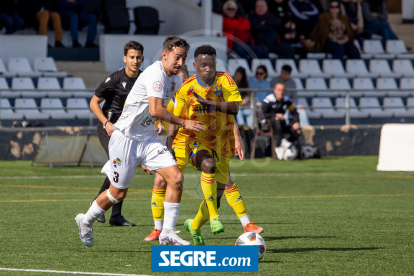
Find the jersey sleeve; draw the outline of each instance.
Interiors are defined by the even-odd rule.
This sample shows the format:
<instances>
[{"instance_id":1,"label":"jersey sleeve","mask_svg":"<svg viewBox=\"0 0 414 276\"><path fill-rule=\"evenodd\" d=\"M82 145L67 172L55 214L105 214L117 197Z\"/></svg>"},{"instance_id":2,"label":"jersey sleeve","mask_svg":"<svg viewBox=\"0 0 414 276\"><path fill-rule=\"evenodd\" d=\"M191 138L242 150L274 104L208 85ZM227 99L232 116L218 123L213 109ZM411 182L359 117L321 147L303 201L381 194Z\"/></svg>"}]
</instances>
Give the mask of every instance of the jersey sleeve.
<instances>
[{"instance_id":1,"label":"jersey sleeve","mask_svg":"<svg viewBox=\"0 0 414 276\"><path fill-rule=\"evenodd\" d=\"M181 118L184 112L186 105L186 98L188 86L184 84L180 87L175 96L174 110L173 115L174 115Z\"/></svg>"},{"instance_id":2,"label":"jersey sleeve","mask_svg":"<svg viewBox=\"0 0 414 276\"><path fill-rule=\"evenodd\" d=\"M95 95L100 98L104 98L106 99L111 92L114 91L115 88L118 82L118 78L116 73L114 73L112 74L106 78L106 80L99 85L99 86L95 91Z\"/></svg>"},{"instance_id":3,"label":"jersey sleeve","mask_svg":"<svg viewBox=\"0 0 414 276\"><path fill-rule=\"evenodd\" d=\"M175 102L176 102L175 96L173 96L168 104L166 108L168 112L170 112L172 115L174 111Z\"/></svg>"},{"instance_id":4,"label":"jersey sleeve","mask_svg":"<svg viewBox=\"0 0 414 276\"><path fill-rule=\"evenodd\" d=\"M223 96L226 102L236 102L240 103L242 102L242 98L239 91L237 86L232 78L226 72L222 77L222 82Z\"/></svg>"},{"instance_id":5,"label":"jersey sleeve","mask_svg":"<svg viewBox=\"0 0 414 276\"><path fill-rule=\"evenodd\" d=\"M148 74L152 77L148 77L148 78L145 82L145 87L147 92L147 96L150 97L154 97L164 99L164 79L160 72L153 70L155 71L151 73L153 74Z\"/></svg>"}]
</instances>

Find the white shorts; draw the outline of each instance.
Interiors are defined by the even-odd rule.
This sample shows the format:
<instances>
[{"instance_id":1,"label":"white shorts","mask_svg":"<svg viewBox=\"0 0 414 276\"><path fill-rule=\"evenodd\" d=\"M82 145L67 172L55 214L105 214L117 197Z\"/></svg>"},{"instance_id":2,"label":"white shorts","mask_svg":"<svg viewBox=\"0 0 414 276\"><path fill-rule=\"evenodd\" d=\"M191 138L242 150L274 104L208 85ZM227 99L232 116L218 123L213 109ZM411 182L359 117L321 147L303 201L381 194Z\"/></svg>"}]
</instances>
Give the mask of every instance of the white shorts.
<instances>
[{"instance_id":1,"label":"white shorts","mask_svg":"<svg viewBox=\"0 0 414 276\"><path fill-rule=\"evenodd\" d=\"M119 189L127 189L135 174L138 165L142 164L153 172L158 169L169 167L177 164L173 157L165 145L161 143L157 136L147 141L136 141L124 136L120 131L115 130L112 135L109 142L109 160L103 167L101 172L107 175L112 185Z\"/></svg>"}]
</instances>

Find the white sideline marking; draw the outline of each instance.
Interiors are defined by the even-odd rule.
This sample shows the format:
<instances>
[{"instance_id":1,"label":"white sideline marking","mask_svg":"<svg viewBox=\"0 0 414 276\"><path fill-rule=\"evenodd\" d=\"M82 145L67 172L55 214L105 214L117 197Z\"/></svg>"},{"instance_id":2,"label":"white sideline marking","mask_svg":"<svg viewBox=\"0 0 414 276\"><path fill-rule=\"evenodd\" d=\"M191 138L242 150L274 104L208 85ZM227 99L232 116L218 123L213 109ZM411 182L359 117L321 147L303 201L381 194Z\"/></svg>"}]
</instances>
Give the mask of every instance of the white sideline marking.
<instances>
[{"instance_id":1,"label":"white sideline marking","mask_svg":"<svg viewBox=\"0 0 414 276\"><path fill-rule=\"evenodd\" d=\"M91 272L86 272L68 271L64 271L48 270L44 270L26 269L22 269L4 268L0 268L0 271L12 271L31 272L48 273L67 274L74 274L93 275L99 275L118 276L150 276L148 275L128 274L105 273Z\"/></svg>"}]
</instances>

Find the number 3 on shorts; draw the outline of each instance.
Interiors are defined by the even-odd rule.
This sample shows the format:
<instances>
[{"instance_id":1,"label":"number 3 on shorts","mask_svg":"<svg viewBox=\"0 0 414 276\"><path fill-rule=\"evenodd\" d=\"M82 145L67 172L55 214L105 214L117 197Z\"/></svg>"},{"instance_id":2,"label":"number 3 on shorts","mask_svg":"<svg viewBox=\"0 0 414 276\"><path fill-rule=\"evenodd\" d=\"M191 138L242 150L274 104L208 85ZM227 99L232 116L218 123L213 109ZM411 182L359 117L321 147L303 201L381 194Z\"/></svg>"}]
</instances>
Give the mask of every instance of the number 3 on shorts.
<instances>
[{"instance_id":1,"label":"number 3 on shorts","mask_svg":"<svg viewBox=\"0 0 414 276\"><path fill-rule=\"evenodd\" d=\"M115 172L114 173L113 181L116 183L118 183L119 179L119 173Z\"/></svg>"}]
</instances>

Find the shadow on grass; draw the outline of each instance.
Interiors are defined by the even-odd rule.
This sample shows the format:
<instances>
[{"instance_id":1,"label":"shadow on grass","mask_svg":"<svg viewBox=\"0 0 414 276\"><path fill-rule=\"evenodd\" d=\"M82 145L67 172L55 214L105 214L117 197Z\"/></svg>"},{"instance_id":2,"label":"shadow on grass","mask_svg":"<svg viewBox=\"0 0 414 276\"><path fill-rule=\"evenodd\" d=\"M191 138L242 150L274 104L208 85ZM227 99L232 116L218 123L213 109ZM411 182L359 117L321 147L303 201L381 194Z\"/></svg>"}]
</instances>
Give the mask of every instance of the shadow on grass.
<instances>
[{"instance_id":1,"label":"shadow on grass","mask_svg":"<svg viewBox=\"0 0 414 276\"><path fill-rule=\"evenodd\" d=\"M304 252L323 251L357 251L376 250L381 249L383 248L371 247L362 247L358 248L302 248L282 249L269 249L265 252L272 253L293 253Z\"/></svg>"},{"instance_id":2,"label":"shadow on grass","mask_svg":"<svg viewBox=\"0 0 414 276\"><path fill-rule=\"evenodd\" d=\"M265 240L268 241L276 240L293 239L321 239L328 238L326 239L332 238L336 238L336 236L283 236L279 237L265 237Z\"/></svg>"}]
</instances>

